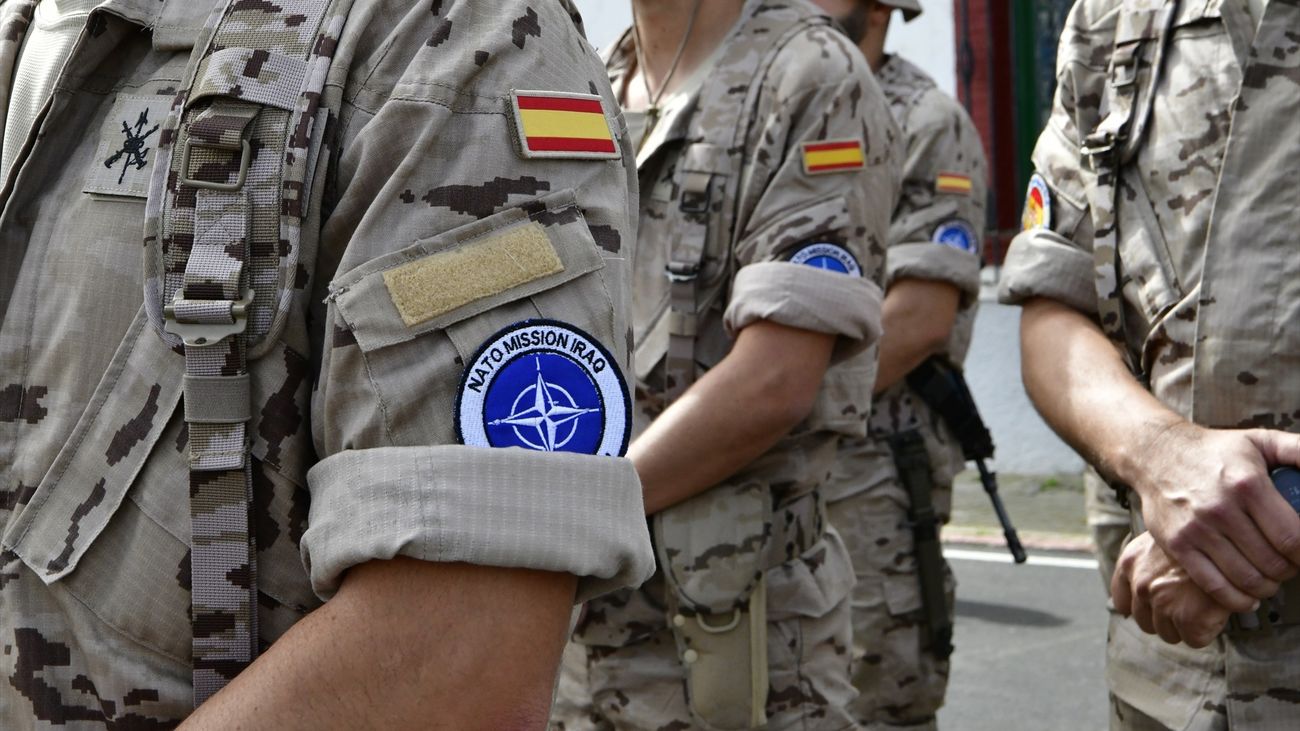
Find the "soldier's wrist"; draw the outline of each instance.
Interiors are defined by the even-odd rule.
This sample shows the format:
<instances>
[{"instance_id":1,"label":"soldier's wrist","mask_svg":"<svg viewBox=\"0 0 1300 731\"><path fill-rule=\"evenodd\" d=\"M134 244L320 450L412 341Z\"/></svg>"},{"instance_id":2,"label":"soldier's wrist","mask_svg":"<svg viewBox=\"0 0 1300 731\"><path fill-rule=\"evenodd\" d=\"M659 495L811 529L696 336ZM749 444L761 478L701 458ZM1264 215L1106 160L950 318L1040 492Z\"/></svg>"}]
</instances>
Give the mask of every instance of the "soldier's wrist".
<instances>
[{"instance_id":1,"label":"soldier's wrist","mask_svg":"<svg viewBox=\"0 0 1300 731\"><path fill-rule=\"evenodd\" d=\"M1146 501L1162 482L1161 476L1167 474L1173 461L1202 439L1204 428L1173 414L1155 416L1142 420L1127 439L1121 439L1113 463L1113 472L1118 481L1132 488Z\"/></svg>"}]
</instances>

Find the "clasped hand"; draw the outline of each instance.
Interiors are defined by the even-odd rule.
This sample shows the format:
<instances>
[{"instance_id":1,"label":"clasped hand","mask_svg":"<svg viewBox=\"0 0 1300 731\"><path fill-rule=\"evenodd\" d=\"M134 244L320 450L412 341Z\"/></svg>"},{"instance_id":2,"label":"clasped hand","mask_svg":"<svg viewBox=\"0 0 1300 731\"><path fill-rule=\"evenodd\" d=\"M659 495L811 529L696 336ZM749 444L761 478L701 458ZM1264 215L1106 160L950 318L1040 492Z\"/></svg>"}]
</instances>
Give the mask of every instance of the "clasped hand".
<instances>
[{"instance_id":1,"label":"clasped hand","mask_svg":"<svg viewBox=\"0 0 1300 731\"><path fill-rule=\"evenodd\" d=\"M1143 515L1150 531L1134 539L1123 552L1112 582L1113 603L1120 613L1133 616L1142 629L1174 644L1181 641L1195 647L1206 646L1221 632L1232 613L1254 611L1261 601L1276 595L1282 583L1300 573L1300 517L1271 485L1268 466L1300 464L1300 436L1268 430L1211 430L1184 422L1166 428L1150 442L1147 466L1134 482L1143 500Z\"/></svg>"}]
</instances>

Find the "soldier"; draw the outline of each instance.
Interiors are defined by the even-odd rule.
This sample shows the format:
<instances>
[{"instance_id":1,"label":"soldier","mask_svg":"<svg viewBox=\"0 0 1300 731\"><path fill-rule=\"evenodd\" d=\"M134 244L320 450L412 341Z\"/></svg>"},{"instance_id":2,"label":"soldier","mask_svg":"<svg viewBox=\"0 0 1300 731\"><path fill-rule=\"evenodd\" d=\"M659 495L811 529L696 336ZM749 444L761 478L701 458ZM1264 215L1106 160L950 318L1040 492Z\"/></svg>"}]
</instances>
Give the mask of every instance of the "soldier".
<instances>
[{"instance_id":1,"label":"soldier","mask_svg":"<svg viewBox=\"0 0 1300 731\"><path fill-rule=\"evenodd\" d=\"M925 582L934 582L928 595L946 603L937 612L950 627L953 579L941 556L936 528L914 519L932 503L935 514L945 522L950 512L952 479L965 463L960 446L935 412L925 405L904 380L910 371L934 355L960 365L969 347L979 295L980 246L985 225L986 168L981 139L964 109L921 70L900 56L885 53L885 42L895 10L910 21L923 12L918 0L817 0L821 6L838 19L871 64L906 140L903 193L893 213L885 278L884 328L867 437L842 437L835 478L826 491L832 520L851 550L857 579L853 596L853 681L861 695L849 706L856 720L870 729L934 729L947 684L948 654L931 639L944 628L927 626ZM900 479L902 451L891 450L891 441L910 431L925 440L919 471L925 484L911 485ZM870 362L861 363L857 376L872 382ZM930 565L921 561L920 551L933 551Z\"/></svg>"},{"instance_id":2,"label":"soldier","mask_svg":"<svg viewBox=\"0 0 1300 731\"><path fill-rule=\"evenodd\" d=\"M1112 588L1120 616L1112 616L1107 657L1113 729L1282 729L1295 727L1295 699L1300 692L1300 610L1294 577L1300 564L1300 519L1269 482L1269 468L1300 462L1294 369L1300 336L1293 324L1300 295L1294 288L1294 233L1300 221L1292 182L1300 153L1300 129L1292 119L1300 97L1294 29L1300 25L1300 8L1288 1L1158 2L1151 0L1084 0L1076 5L1064 30L1058 64L1059 86L1051 119L1038 144L1026 213L1027 231L1016 237L1002 275L1002 298L1023 304L1022 339L1026 388L1047 420L1113 483L1122 485L1147 529L1124 549ZM1220 635L1230 611L1247 612L1258 605L1259 614L1240 616ZM1284 602L1269 601L1282 587ZM1139 630L1159 633L1165 644Z\"/></svg>"},{"instance_id":3,"label":"soldier","mask_svg":"<svg viewBox=\"0 0 1300 731\"><path fill-rule=\"evenodd\" d=\"M660 571L644 586L592 602L575 636L587 651L592 707L585 717L561 719L565 728L852 728L845 706L854 694L848 677L850 560L840 538L826 527L821 488L830 472L842 402L821 388L826 366L871 344L878 334L880 288L889 212L897 193L898 134L865 61L807 0L747 0L647 2L634 1L635 26L612 50L607 65L640 151L641 225L634 272L638 436L629 451L643 483L647 512L652 514ZM853 395L866 408L866 388Z\"/></svg>"},{"instance_id":4,"label":"soldier","mask_svg":"<svg viewBox=\"0 0 1300 731\"><path fill-rule=\"evenodd\" d=\"M586 44L571 3L514 0L420 3L199 0L10 0L0 5L0 97L6 104L0 251L0 678L0 728L105 728L188 728L410 728L436 722L450 728L534 727L544 718L573 600L644 581L653 565L634 467L620 456L629 436L627 266L633 240L634 161L602 65Z\"/></svg>"}]
</instances>

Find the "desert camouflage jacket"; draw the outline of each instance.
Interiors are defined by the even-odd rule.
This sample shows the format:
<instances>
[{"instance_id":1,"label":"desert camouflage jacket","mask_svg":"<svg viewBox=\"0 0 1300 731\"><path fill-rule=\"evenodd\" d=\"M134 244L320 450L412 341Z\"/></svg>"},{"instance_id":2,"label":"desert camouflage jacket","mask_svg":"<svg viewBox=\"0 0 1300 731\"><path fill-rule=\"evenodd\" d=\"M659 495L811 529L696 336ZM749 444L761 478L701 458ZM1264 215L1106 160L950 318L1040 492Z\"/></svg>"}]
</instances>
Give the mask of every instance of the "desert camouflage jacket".
<instances>
[{"instance_id":1,"label":"desert camouflage jacket","mask_svg":"<svg viewBox=\"0 0 1300 731\"><path fill-rule=\"evenodd\" d=\"M333 592L350 565L393 556L574 572L585 595L644 580L652 564L637 478L628 461L571 453L618 454L627 438L628 279L635 221L633 161L602 65L581 35L571 3L512 0L417 3L356 0L339 37L300 38L293 0L265 5L266 22L246 30L335 56L322 99L324 131L314 186L298 201L307 208L286 325L251 366L254 509L262 644L271 643ZM188 434L179 401L183 357L156 337L142 311L145 198L158 151L159 125L182 86L187 64L215 0L107 0L93 12L0 196L0 529L0 728L163 728L185 716L191 704ZM0 114L35 3L7 0L0 4ZM251 62L224 92L233 97L275 68ZM137 402L99 398L113 384L128 384Z\"/></svg>"},{"instance_id":2,"label":"desert camouflage jacket","mask_svg":"<svg viewBox=\"0 0 1300 731\"><path fill-rule=\"evenodd\" d=\"M1115 214L1125 347L1152 391L1164 404L1197 423L1218 427L1265 427L1295 431L1300 423L1300 391L1293 373L1300 354L1300 330L1293 326L1300 306L1294 238L1300 219L1293 180L1300 158L1300 127L1294 123L1294 108L1300 101L1300 51L1294 41L1300 10L1294 3L1272 0L1256 30L1245 0L1181 1L1171 23L1158 83L1150 84L1162 34L1157 0L1087 0L1076 5L1063 32L1058 60L1058 90L1051 117L1033 156L1038 172L1026 209L1026 231L1013 242L1002 277L1001 298L1009 303L1042 296L1094 315L1100 310L1096 273L1110 266L1111 258L1093 251L1099 239L1091 198L1098 178L1082 147L1116 101L1107 81L1113 57L1137 50L1135 120L1149 112L1143 135L1119 167ZM1177 689L1185 667L1199 667L1206 677L1225 674L1224 644L1199 652L1147 647L1131 623L1120 623L1113 638L1109 675L1112 692L1169 727L1186 727L1200 707ZM1294 721L1296 632L1228 637L1227 706L1209 710L1225 717L1232 729L1284 728Z\"/></svg>"}]
</instances>

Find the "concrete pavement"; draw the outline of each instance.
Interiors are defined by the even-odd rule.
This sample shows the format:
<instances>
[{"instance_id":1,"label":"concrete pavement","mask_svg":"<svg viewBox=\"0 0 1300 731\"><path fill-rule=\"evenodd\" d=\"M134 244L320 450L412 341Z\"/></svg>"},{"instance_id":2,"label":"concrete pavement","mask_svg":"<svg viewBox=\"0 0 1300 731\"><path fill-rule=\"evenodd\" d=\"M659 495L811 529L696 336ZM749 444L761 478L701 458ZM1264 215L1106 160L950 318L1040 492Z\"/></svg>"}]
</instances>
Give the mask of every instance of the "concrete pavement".
<instances>
[{"instance_id":1,"label":"concrete pavement","mask_svg":"<svg viewBox=\"0 0 1300 731\"><path fill-rule=\"evenodd\" d=\"M1107 724L1107 698L1104 679L1104 662L1107 615L1104 590L1096 566L1085 554L1036 554L1027 565L1014 566L996 549L949 548L947 552L959 583L953 664L947 703L939 716L942 731L1105 731Z\"/></svg>"}]
</instances>

